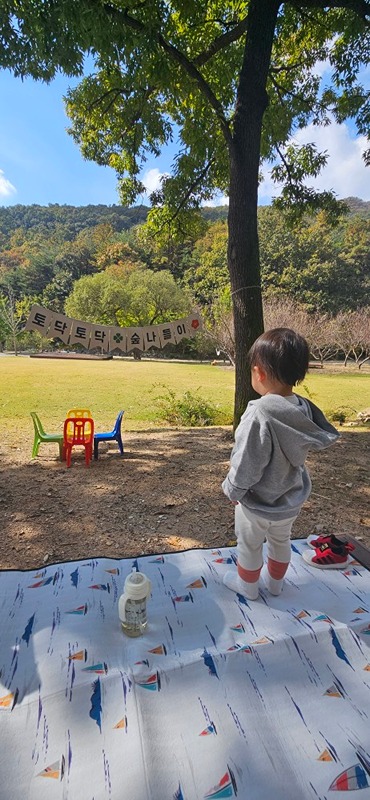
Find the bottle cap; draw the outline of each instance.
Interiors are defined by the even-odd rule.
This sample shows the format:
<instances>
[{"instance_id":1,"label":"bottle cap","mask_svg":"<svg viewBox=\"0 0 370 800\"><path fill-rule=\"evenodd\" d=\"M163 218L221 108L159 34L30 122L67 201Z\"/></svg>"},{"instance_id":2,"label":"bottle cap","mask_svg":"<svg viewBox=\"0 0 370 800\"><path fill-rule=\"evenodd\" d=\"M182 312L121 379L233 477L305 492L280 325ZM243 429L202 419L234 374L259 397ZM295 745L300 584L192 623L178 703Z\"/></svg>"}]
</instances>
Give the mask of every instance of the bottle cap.
<instances>
[{"instance_id":1,"label":"bottle cap","mask_svg":"<svg viewBox=\"0 0 370 800\"><path fill-rule=\"evenodd\" d=\"M139 599L148 597L151 591L151 582L143 573L136 571L132 571L126 578L124 586L124 595L128 598L135 599Z\"/></svg>"}]
</instances>

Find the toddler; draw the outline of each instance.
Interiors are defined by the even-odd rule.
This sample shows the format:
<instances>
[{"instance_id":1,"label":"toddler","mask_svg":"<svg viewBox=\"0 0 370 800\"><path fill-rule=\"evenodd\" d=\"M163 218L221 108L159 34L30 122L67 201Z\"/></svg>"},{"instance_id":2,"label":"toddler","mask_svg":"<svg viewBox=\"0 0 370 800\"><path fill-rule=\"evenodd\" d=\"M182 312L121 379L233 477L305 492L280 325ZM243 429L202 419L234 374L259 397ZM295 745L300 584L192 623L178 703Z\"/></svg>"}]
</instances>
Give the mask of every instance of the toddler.
<instances>
[{"instance_id":1,"label":"toddler","mask_svg":"<svg viewBox=\"0 0 370 800\"><path fill-rule=\"evenodd\" d=\"M248 354L253 389L262 397L249 402L236 431L229 472L222 486L224 492L235 506L235 528L237 539L237 570L229 570L223 578L227 587L253 600L258 599L260 574L263 565L262 546L266 539L268 557L263 576L267 588L272 595L279 595L282 589L284 576L289 565L291 554L290 536L292 526L311 490L310 477L304 464L309 450L316 451L326 448L336 441L339 435L320 410L310 401L292 392L293 386L302 381L308 369L309 348L305 339L290 328L277 328L265 332L255 341Z\"/></svg>"}]
</instances>

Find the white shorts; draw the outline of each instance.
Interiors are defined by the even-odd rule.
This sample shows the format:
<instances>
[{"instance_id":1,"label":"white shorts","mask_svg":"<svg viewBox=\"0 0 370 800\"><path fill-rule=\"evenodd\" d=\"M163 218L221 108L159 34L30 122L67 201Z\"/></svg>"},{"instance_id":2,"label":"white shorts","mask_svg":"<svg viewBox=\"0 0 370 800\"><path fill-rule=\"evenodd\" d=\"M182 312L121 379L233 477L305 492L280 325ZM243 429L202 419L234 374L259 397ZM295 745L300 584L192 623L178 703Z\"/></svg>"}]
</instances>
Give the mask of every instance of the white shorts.
<instances>
[{"instance_id":1,"label":"white shorts","mask_svg":"<svg viewBox=\"0 0 370 800\"><path fill-rule=\"evenodd\" d=\"M298 515L278 521L268 520L251 512L239 503L235 508L235 530L237 538L238 552L238 561L241 567L248 570L257 570L263 565L263 557L262 553L263 543L267 540L268 557L278 562L289 563L291 556L291 545L290 540L291 528Z\"/></svg>"}]
</instances>

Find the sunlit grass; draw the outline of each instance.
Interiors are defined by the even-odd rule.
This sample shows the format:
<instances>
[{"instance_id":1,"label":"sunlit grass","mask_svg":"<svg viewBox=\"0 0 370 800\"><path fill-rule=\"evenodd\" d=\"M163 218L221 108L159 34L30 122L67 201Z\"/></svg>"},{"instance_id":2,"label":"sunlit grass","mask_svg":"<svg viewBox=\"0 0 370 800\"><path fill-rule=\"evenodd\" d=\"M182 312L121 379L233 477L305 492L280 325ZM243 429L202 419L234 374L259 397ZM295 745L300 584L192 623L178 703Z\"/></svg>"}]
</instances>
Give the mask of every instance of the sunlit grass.
<instances>
[{"instance_id":1,"label":"sunlit grass","mask_svg":"<svg viewBox=\"0 0 370 800\"><path fill-rule=\"evenodd\" d=\"M219 408L226 420L231 422L234 396L234 371L205 364L186 364L165 362L111 360L107 361L76 361L45 359L33 359L26 357L0 357L0 431L2 437L12 435L16 441L32 431L30 411L37 411L47 431L54 432L61 430L66 412L71 407L90 407L98 430L110 429L120 408L125 410L124 429L131 430L161 426L156 398L163 393L163 386L173 388L180 396L187 390L194 392L198 389L200 394ZM342 373L329 374L317 371L309 374L298 391L302 394L308 396L327 413L343 406L359 411L370 406L370 374Z\"/></svg>"}]
</instances>

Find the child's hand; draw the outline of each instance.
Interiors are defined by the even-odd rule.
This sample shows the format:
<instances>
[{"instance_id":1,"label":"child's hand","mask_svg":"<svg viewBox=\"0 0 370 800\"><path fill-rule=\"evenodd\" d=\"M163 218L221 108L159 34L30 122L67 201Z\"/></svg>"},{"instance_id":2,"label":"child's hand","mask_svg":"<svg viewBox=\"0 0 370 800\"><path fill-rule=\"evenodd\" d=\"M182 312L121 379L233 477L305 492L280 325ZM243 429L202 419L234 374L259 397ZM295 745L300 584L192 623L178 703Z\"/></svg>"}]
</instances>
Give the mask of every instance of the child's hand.
<instances>
[{"instance_id":1,"label":"child's hand","mask_svg":"<svg viewBox=\"0 0 370 800\"><path fill-rule=\"evenodd\" d=\"M235 506L237 506L239 503L239 501L234 501L230 500L231 504Z\"/></svg>"}]
</instances>

